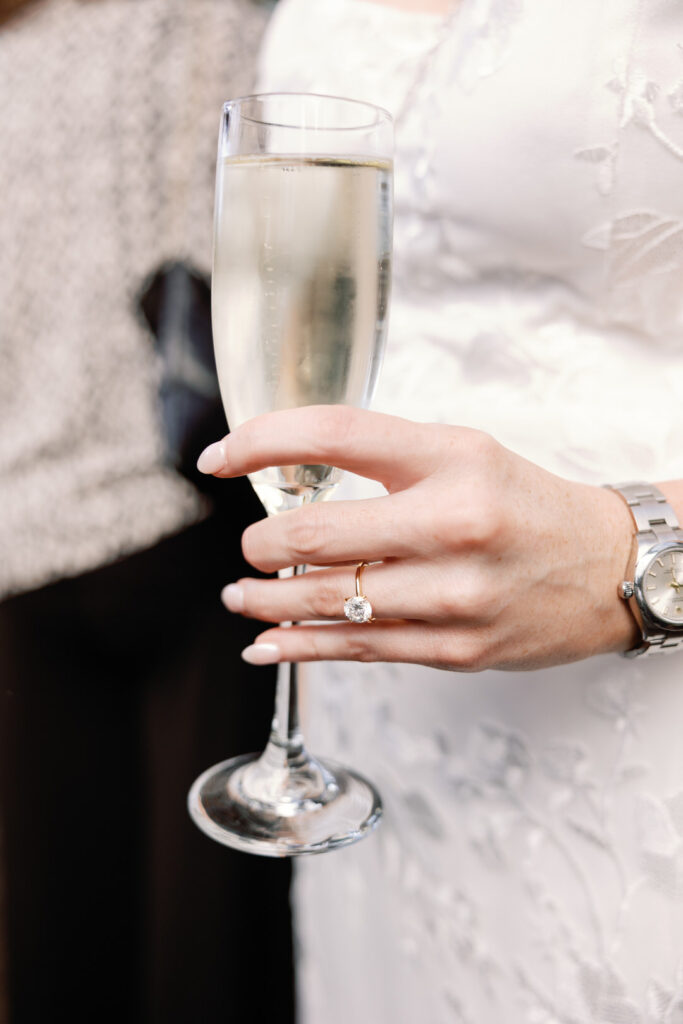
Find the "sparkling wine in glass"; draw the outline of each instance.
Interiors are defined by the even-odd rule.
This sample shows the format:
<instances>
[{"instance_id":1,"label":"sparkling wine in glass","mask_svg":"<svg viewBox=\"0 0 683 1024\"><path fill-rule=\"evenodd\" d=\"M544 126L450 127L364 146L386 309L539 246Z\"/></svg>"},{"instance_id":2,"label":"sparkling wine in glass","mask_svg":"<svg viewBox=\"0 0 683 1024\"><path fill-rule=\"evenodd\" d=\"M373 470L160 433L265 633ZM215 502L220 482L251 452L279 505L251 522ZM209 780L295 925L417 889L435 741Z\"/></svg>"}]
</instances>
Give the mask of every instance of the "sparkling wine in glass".
<instances>
[{"instance_id":1,"label":"sparkling wine in glass","mask_svg":"<svg viewBox=\"0 0 683 1024\"><path fill-rule=\"evenodd\" d=\"M216 192L212 310L215 353L222 396L230 428L267 411L322 404L369 405L376 382L386 337L391 261L393 127L390 115L379 108L353 100L308 94L263 94L225 103L220 126ZM357 841L379 823L382 803L373 785L353 770L310 756L304 745L298 718L296 665L279 665L275 712L266 751L230 759L202 773L187 798L192 819L214 839L240 850L274 856L321 852ZM330 497L342 474L337 468L320 464L271 467L249 477L268 515ZM281 575L305 572L303 565Z\"/></svg>"}]
</instances>

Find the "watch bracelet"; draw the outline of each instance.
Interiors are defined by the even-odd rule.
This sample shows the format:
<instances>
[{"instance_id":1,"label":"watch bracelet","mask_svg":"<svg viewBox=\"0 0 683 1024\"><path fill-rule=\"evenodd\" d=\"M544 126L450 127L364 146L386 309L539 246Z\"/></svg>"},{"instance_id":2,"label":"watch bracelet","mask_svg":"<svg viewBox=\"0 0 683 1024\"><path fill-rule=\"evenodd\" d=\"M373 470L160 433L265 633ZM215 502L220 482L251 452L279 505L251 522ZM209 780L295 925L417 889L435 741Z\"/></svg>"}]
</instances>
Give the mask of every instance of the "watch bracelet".
<instances>
[{"instance_id":1,"label":"watch bracelet","mask_svg":"<svg viewBox=\"0 0 683 1024\"><path fill-rule=\"evenodd\" d=\"M636 527L629 559L629 565L634 560L634 572L641 551L653 547L659 543L683 543L683 534L676 514L663 493L654 485L642 482L628 482L620 484L606 484L602 486L618 493L627 505ZM636 619L643 642L637 646L621 653L621 656L629 658L645 654L669 653L683 647L683 627L678 635L674 632L655 632L643 636L643 624Z\"/></svg>"}]
</instances>

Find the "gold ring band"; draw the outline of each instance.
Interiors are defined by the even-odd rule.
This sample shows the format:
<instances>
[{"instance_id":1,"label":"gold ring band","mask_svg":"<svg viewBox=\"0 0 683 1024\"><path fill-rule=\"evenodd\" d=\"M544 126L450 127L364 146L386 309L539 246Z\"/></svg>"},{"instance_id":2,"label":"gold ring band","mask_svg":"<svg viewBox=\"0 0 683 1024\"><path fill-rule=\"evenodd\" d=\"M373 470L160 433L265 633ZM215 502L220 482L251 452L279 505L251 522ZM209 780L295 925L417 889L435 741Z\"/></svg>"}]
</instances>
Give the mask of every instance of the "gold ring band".
<instances>
[{"instance_id":1,"label":"gold ring band","mask_svg":"<svg viewBox=\"0 0 683 1024\"><path fill-rule=\"evenodd\" d=\"M357 566L355 572L355 588L357 597L362 597L362 572L364 568L368 566L368 562L362 561Z\"/></svg>"},{"instance_id":2,"label":"gold ring band","mask_svg":"<svg viewBox=\"0 0 683 1024\"><path fill-rule=\"evenodd\" d=\"M356 566L355 573L355 596L344 599L344 615L350 621L356 623L366 623L374 621L372 605L365 595L362 592L362 577L363 569L367 567L369 563L362 561Z\"/></svg>"}]
</instances>

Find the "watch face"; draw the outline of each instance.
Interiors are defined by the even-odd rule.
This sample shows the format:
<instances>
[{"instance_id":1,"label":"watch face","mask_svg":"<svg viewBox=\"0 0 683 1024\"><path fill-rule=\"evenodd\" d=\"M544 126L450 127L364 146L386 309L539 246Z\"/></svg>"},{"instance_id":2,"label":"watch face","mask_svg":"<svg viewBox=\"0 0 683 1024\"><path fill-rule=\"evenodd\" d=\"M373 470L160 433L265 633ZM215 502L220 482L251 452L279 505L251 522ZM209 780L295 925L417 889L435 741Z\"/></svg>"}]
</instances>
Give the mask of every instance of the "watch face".
<instances>
[{"instance_id":1,"label":"watch face","mask_svg":"<svg viewBox=\"0 0 683 1024\"><path fill-rule=\"evenodd\" d=\"M677 546L661 550L651 559L642 576L641 585L643 598L652 616L668 624L683 629L683 548Z\"/></svg>"}]
</instances>

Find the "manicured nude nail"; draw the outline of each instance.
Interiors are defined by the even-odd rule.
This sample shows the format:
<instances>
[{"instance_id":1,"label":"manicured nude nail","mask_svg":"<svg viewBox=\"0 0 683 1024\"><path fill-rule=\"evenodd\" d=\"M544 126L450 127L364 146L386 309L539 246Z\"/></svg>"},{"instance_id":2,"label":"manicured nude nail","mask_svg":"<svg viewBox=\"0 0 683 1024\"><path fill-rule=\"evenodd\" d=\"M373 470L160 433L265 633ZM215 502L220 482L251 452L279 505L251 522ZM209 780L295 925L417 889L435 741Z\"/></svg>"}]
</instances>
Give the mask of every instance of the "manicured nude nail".
<instances>
[{"instance_id":1,"label":"manicured nude nail","mask_svg":"<svg viewBox=\"0 0 683 1024\"><path fill-rule=\"evenodd\" d=\"M244 661L253 665L264 665L273 664L278 662L281 654L280 649L276 644L268 643L257 643L247 647L242 651L241 656Z\"/></svg>"},{"instance_id":2,"label":"manicured nude nail","mask_svg":"<svg viewBox=\"0 0 683 1024\"><path fill-rule=\"evenodd\" d=\"M205 448L200 455L197 464L197 469L201 472L207 474L214 474L225 466L226 459L224 447L222 441L218 441Z\"/></svg>"},{"instance_id":3,"label":"manicured nude nail","mask_svg":"<svg viewBox=\"0 0 683 1024\"><path fill-rule=\"evenodd\" d=\"M244 589L242 585L232 583L225 586L221 593L221 598L226 607L233 612L241 612L244 607Z\"/></svg>"}]
</instances>

